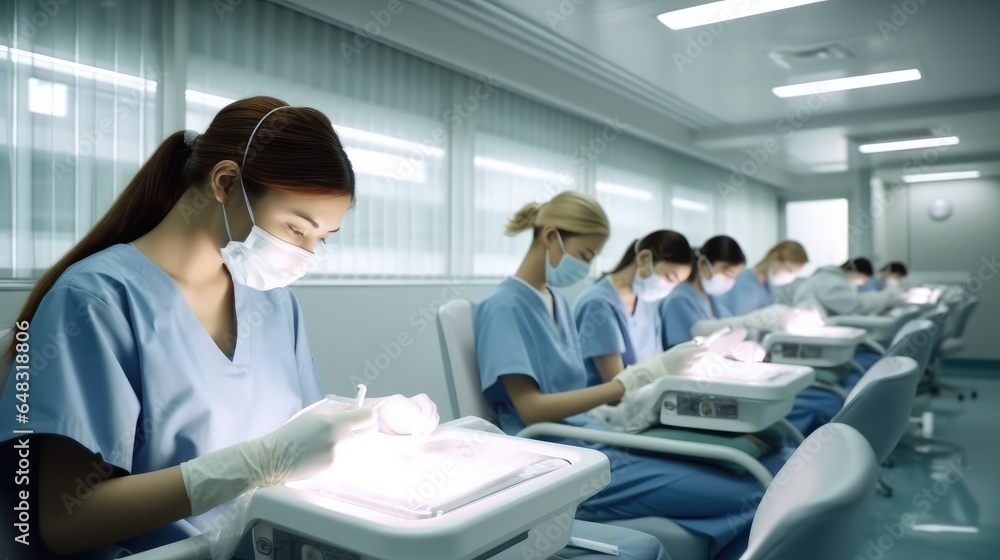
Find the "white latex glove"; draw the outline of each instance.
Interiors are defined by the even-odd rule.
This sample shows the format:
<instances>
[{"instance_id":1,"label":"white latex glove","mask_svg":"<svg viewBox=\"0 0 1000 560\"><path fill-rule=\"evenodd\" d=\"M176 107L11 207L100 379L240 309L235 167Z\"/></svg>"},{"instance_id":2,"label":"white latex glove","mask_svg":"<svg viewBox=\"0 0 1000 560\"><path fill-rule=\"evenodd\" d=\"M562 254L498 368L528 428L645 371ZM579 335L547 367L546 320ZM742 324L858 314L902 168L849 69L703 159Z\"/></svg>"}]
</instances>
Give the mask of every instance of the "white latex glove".
<instances>
[{"instance_id":1,"label":"white latex glove","mask_svg":"<svg viewBox=\"0 0 1000 560\"><path fill-rule=\"evenodd\" d=\"M384 434L393 435L427 435L434 431L438 426L440 419L435 403L425 394L419 394L408 398L400 394L380 398L365 398L362 407L374 409L377 413L378 431ZM325 399L338 403L348 408L353 408L358 403L356 399L334 395L327 395Z\"/></svg>"},{"instance_id":2,"label":"white latex glove","mask_svg":"<svg viewBox=\"0 0 1000 560\"><path fill-rule=\"evenodd\" d=\"M181 464L183 480L190 502L193 515L198 515L234 498L253 488L274 485L288 481L311 477L330 467L334 458L334 447L337 442L376 432L376 412L370 408L345 409L322 400L298 413L277 430L261 437L206 454Z\"/></svg>"},{"instance_id":3,"label":"white latex glove","mask_svg":"<svg viewBox=\"0 0 1000 560\"><path fill-rule=\"evenodd\" d=\"M786 304L774 304L744 315L719 319L707 319L699 321L692 326L691 333L696 336L706 336L726 327L767 331L780 330L791 310Z\"/></svg>"},{"instance_id":4,"label":"white latex glove","mask_svg":"<svg viewBox=\"0 0 1000 560\"><path fill-rule=\"evenodd\" d=\"M627 367L621 372L616 375L614 379L620 382L625 388L625 393L628 394L662 377L672 374L676 375L686 373L694 362L707 351L706 347L694 341L689 341L675 346L669 350Z\"/></svg>"}]
</instances>

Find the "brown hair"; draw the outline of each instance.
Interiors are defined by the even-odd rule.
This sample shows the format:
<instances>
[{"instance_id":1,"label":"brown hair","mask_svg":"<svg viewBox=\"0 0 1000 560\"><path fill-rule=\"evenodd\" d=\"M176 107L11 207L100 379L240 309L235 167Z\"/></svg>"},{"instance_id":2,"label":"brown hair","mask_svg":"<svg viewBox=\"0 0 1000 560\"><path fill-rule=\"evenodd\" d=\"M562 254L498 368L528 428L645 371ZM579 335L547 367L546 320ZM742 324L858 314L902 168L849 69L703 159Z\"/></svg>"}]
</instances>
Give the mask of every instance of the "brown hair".
<instances>
[{"instance_id":1,"label":"brown hair","mask_svg":"<svg viewBox=\"0 0 1000 560\"><path fill-rule=\"evenodd\" d=\"M763 262L769 261L775 259L781 262L785 262L804 265L808 262L808 256L806 250L799 242L792 240L785 240L778 243L770 249L762 261Z\"/></svg>"},{"instance_id":2,"label":"brown hair","mask_svg":"<svg viewBox=\"0 0 1000 560\"><path fill-rule=\"evenodd\" d=\"M37 281L17 319L18 323L32 319L42 300L58 279L70 266L115 244L130 242L147 233L162 220L190 187L204 182L217 163L226 159L241 165L253 129L259 125L247 152L245 165L240 170L248 196L259 195L268 189L294 195L309 196L337 194L355 198L355 176L350 162L328 117L316 109L291 106L273 97L259 96L233 102L221 110L204 133L190 146L184 143L184 131L175 132L166 138L143 165L104 215L82 239L78 242ZM13 340L3 356L8 359L14 354ZM263 122L262 116L282 106Z\"/></svg>"}]
</instances>

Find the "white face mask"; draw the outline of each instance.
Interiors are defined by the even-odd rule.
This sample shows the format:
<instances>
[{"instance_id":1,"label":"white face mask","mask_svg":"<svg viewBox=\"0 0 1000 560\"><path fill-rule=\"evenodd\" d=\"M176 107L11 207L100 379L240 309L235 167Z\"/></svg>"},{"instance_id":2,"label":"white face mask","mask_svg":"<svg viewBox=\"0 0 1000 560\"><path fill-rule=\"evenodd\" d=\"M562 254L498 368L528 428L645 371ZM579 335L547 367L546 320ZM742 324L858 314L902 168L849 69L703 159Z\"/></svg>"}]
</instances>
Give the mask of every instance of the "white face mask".
<instances>
[{"instance_id":1,"label":"white face mask","mask_svg":"<svg viewBox=\"0 0 1000 560\"><path fill-rule=\"evenodd\" d=\"M240 176L241 189L253 226L245 241L233 241L224 204L223 212L229 243L221 250L222 258L234 281L258 290L267 290L286 286L305 275L315 267L317 258L315 254L274 236L255 224L253 213L243 183L241 165ZM245 167L246 155L254 135L262 122L279 107L267 113L253 130L244 153L243 163Z\"/></svg>"},{"instance_id":2,"label":"white face mask","mask_svg":"<svg viewBox=\"0 0 1000 560\"><path fill-rule=\"evenodd\" d=\"M665 278L655 273L652 262L650 260L649 275L642 279L637 268L634 278L632 287L633 291L640 300L651 303L658 301L666 297L673 289L677 285L671 283Z\"/></svg>"},{"instance_id":3,"label":"white face mask","mask_svg":"<svg viewBox=\"0 0 1000 560\"><path fill-rule=\"evenodd\" d=\"M725 294L731 290L735 285L736 279L715 272L710 262L704 259L711 272L711 277L707 279L703 278L700 279L701 285L706 294L713 296L720 296Z\"/></svg>"},{"instance_id":4,"label":"white face mask","mask_svg":"<svg viewBox=\"0 0 1000 560\"><path fill-rule=\"evenodd\" d=\"M782 286L787 285L795 281L797 277L797 273L792 271L780 270L776 272L768 272L768 283L772 286Z\"/></svg>"},{"instance_id":5,"label":"white face mask","mask_svg":"<svg viewBox=\"0 0 1000 560\"><path fill-rule=\"evenodd\" d=\"M901 279L895 276L890 276L886 278L884 283L886 287L890 287L894 288L899 287L903 284L902 283Z\"/></svg>"}]
</instances>

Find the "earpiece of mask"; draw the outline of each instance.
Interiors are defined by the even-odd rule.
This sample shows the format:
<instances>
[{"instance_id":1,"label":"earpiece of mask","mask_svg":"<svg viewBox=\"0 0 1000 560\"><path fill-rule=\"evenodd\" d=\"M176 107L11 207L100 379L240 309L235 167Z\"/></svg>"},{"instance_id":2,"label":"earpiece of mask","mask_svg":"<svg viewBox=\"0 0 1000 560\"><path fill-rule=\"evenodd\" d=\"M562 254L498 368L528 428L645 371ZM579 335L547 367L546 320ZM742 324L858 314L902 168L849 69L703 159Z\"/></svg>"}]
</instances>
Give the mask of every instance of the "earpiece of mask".
<instances>
[{"instance_id":1,"label":"earpiece of mask","mask_svg":"<svg viewBox=\"0 0 1000 560\"><path fill-rule=\"evenodd\" d=\"M317 263L317 256L311 252L278 238L256 225L252 209L242 179L242 171L254 135L262 122L273 112L284 107L278 107L265 114L252 131L245 150L239 176L241 191L253 226L245 241L235 241L232 236L224 203L223 212L225 225L229 242L221 251L223 261L234 281L258 290L267 290L286 286L313 270Z\"/></svg>"}]
</instances>

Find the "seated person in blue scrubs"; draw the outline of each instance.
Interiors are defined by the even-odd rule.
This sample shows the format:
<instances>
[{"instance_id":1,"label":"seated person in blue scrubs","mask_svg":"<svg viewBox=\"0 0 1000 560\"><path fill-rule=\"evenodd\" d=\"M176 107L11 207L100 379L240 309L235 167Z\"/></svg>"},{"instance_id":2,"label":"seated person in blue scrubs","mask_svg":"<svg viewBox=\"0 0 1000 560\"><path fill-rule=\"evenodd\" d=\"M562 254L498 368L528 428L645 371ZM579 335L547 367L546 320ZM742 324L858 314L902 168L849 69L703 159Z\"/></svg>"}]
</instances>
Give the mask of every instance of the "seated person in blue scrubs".
<instances>
[{"instance_id":1,"label":"seated person in blue scrubs","mask_svg":"<svg viewBox=\"0 0 1000 560\"><path fill-rule=\"evenodd\" d=\"M805 248L798 242L791 240L784 240L772 247L767 253L754 267L745 269L738 275L733 289L717 298L721 305L725 307L736 317L767 307L777 302L773 288L785 286L795 281L798 274L809 261ZM789 305L793 302L789 301L777 301Z\"/></svg>"},{"instance_id":2,"label":"seated person in blue scrubs","mask_svg":"<svg viewBox=\"0 0 1000 560\"><path fill-rule=\"evenodd\" d=\"M28 354L18 352L0 403L2 410L14 411L21 384L30 380L30 422L15 425L13 412L0 419L3 434L30 428L35 434L1 442L0 463L12 474L25 445L30 445L30 490L5 475L0 504L18 503L11 493L29 491L30 546L15 544L19 560L69 554L78 560L118 558L226 527L242 519L232 500L251 489L310 476L332 462L335 442L378 430L390 434L428 433L438 425L436 406L424 395L366 400L361 408L348 410L326 408L305 330L303 311L287 285L315 267L318 248L340 228L345 213L356 199L353 168L328 118L315 109L296 107L266 96L233 102L220 111L204 134L176 132L157 149L99 223L38 281L19 318L32 343ZM627 540L622 556L638 560L666 559L660 543L649 535L616 527L577 522L573 535L592 540ZM597 559L604 556L567 548L564 557ZM8 509L0 536L13 544ZM252 541L249 548L236 549L234 558L253 559ZM16 366L27 361L32 366L27 374Z\"/></svg>"},{"instance_id":3,"label":"seated person in blue scrubs","mask_svg":"<svg viewBox=\"0 0 1000 560\"><path fill-rule=\"evenodd\" d=\"M768 330L780 327L787 309L780 305L761 308L735 317L718 299L732 290L745 265L745 256L739 244L731 237L722 235L711 238L696 253L696 263L690 277L660 302L659 311L663 327L663 344L666 349L688 341L697 335L704 335L726 326ZM797 394L792 412L786 417L803 435L807 435L830 420L842 408L844 400L835 393L821 388L809 387Z\"/></svg>"},{"instance_id":4,"label":"seated person in blue scrubs","mask_svg":"<svg viewBox=\"0 0 1000 560\"><path fill-rule=\"evenodd\" d=\"M908 274L908 270L905 264L899 261L892 261L879 269L879 278L875 291L884 289L887 287L901 287Z\"/></svg>"},{"instance_id":5,"label":"seated person in blue scrubs","mask_svg":"<svg viewBox=\"0 0 1000 560\"><path fill-rule=\"evenodd\" d=\"M565 297L556 290L584 281L592 261L601 251L610 233L607 216L595 199L578 191L565 191L543 204L529 203L510 219L507 234L532 231L533 240L515 275L503 281L494 292L477 307L474 322L477 359L485 398L493 406L501 429L514 435L528 425L540 422L561 422L602 431L608 428L584 413L600 405L618 402L625 394L668 374L684 372L704 348L690 342L627 367L608 382L589 386L577 328ZM609 455L612 472L610 484L580 507L578 517L598 521L654 516L666 517L690 531L706 536L710 541L711 558L738 558L745 548L755 505L754 497L761 489L755 480L711 465L631 453L624 449L576 440L559 440L564 443L595 448ZM775 472L785 459L777 454L762 458L764 465Z\"/></svg>"},{"instance_id":6,"label":"seated person in blue scrubs","mask_svg":"<svg viewBox=\"0 0 1000 560\"><path fill-rule=\"evenodd\" d=\"M686 238L676 231L659 230L631 243L617 266L582 293L574 304L574 316L588 375L588 385L596 385L610 380L626 367L663 351L661 336L662 328L656 304L690 275L693 252Z\"/></svg>"},{"instance_id":7,"label":"seated person in blue scrubs","mask_svg":"<svg viewBox=\"0 0 1000 560\"><path fill-rule=\"evenodd\" d=\"M13 413L1 416L2 434L26 428L35 433L3 442L4 466L27 445L30 449L30 488L12 488L30 493L31 544L17 550L18 559L73 554L75 558L117 558L218 529L234 519L231 500L251 489L315 474L332 460L335 441L385 428L373 405L339 412L312 405L323 398L298 301L286 286L316 265L316 248L340 228L343 217L356 198L352 167L328 118L315 109L291 106L270 96L235 101L220 111L204 134L175 132L156 149L102 219L37 282L18 319L18 332L27 332L31 350L19 349L0 401L0 410L14 411L22 383L30 382L30 422L15 425ZM437 426L436 407L424 396L408 400L401 396L387 399L426 418L421 432ZM3 493L12 491L4 475Z\"/></svg>"},{"instance_id":8,"label":"seated person in blue scrubs","mask_svg":"<svg viewBox=\"0 0 1000 560\"><path fill-rule=\"evenodd\" d=\"M869 291L861 291L863 287L872 280L873 270L871 262L863 257L846 261L840 267L830 266L819 268L796 289L795 296L796 305L818 306L828 315L877 315L901 301L901 289L897 286L888 286L881 290ZM868 350L859 350L855 355L855 361L863 367L861 371L852 370L841 382L848 390L855 385L863 373L881 357L878 353Z\"/></svg>"},{"instance_id":9,"label":"seated person in blue scrubs","mask_svg":"<svg viewBox=\"0 0 1000 560\"><path fill-rule=\"evenodd\" d=\"M846 261L842 266L850 275L859 293L870 292L875 292L879 290L878 280L874 275L874 268L872 262L864 256Z\"/></svg>"}]
</instances>

